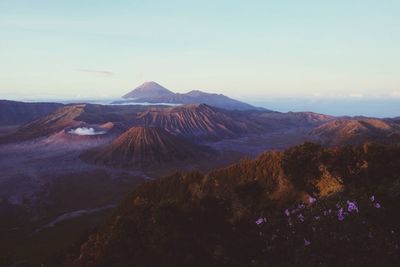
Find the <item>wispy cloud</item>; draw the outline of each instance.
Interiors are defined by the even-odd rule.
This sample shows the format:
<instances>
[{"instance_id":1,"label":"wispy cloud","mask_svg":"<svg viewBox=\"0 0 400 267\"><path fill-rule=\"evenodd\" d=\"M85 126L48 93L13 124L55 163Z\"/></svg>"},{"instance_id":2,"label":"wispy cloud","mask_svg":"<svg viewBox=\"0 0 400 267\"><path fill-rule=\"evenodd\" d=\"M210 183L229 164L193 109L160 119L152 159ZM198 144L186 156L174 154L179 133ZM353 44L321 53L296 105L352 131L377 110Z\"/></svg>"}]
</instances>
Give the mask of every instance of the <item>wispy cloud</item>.
<instances>
[{"instance_id":1,"label":"wispy cloud","mask_svg":"<svg viewBox=\"0 0 400 267\"><path fill-rule=\"evenodd\" d=\"M95 74L99 76L113 76L114 74L114 72L103 70L86 69L77 69L76 71L80 72L89 73Z\"/></svg>"},{"instance_id":2,"label":"wispy cloud","mask_svg":"<svg viewBox=\"0 0 400 267\"><path fill-rule=\"evenodd\" d=\"M398 91L393 91L391 95L393 97L400 97L400 90L396 90Z\"/></svg>"}]
</instances>

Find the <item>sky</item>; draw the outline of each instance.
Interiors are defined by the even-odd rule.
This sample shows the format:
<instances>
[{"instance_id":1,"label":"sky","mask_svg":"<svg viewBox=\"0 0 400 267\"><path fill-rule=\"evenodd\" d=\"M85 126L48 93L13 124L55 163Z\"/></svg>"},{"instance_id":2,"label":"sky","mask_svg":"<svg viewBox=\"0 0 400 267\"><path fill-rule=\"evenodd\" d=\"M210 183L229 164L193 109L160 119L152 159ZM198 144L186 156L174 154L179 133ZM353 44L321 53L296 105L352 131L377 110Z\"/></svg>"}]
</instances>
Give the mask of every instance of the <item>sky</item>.
<instances>
[{"instance_id":1,"label":"sky","mask_svg":"<svg viewBox=\"0 0 400 267\"><path fill-rule=\"evenodd\" d=\"M0 98L20 99L104 98L121 96L146 81L155 81L176 92L186 92L193 89L221 93L241 99L301 98L400 99L400 0L337 0L333 1L311 0L241 0L162 1L150 0L143 1L127 0L70 0L66 1L42 0L0 0Z\"/></svg>"}]
</instances>

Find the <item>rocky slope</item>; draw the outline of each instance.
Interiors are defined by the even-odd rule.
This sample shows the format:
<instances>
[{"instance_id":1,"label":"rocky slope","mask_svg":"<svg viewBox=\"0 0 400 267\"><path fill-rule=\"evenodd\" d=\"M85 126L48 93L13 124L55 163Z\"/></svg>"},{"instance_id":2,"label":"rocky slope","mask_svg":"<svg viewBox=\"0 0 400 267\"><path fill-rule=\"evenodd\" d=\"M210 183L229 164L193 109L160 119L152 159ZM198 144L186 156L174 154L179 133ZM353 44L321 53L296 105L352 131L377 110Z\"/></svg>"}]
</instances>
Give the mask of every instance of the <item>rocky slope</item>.
<instances>
[{"instance_id":1,"label":"rocky slope","mask_svg":"<svg viewBox=\"0 0 400 267\"><path fill-rule=\"evenodd\" d=\"M322 144L329 145L361 144L368 142L393 143L400 143L400 128L398 124L379 119L365 118L344 118L332 120L319 126L312 131L311 135L315 136Z\"/></svg>"},{"instance_id":2,"label":"rocky slope","mask_svg":"<svg viewBox=\"0 0 400 267\"><path fill-rule=\"evenodd\" d=\"M204 104L194 104L185 106L170 108L152 108L140 114L137 119L137 123L141 125L157 127L165 129L170 132L177 135L181 135L190 139L195 139L199 140L204 139L218 139L231 138L242 135L246 133L254 133L262 131L262 126L254 123L246 118L236 119L228 113Z\"/></svg>"},{"instance_id":3,"label":"rocky slope","mask_svg":"<svg viewBox=\"0 0 400 267\"><path fill-rule=\"evenodd\" d=\"M100 150L92 151L82 156L86 160L98 163L115 166L130 167L157 165L167 164L175 162L189 162L194 160L203 158L208 155L211 150L203 147L192 144L179 137L175 136L163 129L152 127L133 127L124 133L110 144Z\"/></svg>"}]
</instances>

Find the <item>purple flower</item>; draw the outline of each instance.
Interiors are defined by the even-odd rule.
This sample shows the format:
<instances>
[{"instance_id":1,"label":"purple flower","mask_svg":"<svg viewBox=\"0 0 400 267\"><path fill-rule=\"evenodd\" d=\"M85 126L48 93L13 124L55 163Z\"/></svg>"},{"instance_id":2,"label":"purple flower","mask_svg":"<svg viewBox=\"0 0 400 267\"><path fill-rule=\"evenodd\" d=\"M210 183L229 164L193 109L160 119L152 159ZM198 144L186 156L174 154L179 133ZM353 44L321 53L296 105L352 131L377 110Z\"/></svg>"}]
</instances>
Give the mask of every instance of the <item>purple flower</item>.
<instances>
[{"instance_id":1,"label":"purple flower","mask_svg":"<svg viewBox=\"0 0 400 267\"><path fill-rule=\"evenodd\" d=\"M306 206L302 203L298 205L299 210L300 209L304 209L305 207Z\"/></svg>"},{"instance_id":2,"label":"purple flower","mask_svg":"<svg viewBox=\"0 0 400 267\"><path fill-rule=\"evenodd\" d=\"M347 209L349 213L352 212L353 212L353 211L358 213L359 211L358 207L356 203L356 202L347 201L347 205L348 205Z\"/></svg>"},{"instance_id":3,"label":"purple flower","mask_svg":"<svg viewBox=\"0 0 400 267\"><path fill-rule=\"evenodd\" d=\"M267 222L267 220L264 216L264 218L259 218L256 222L257 225L261 225Z\"/></svg>"},{"instance_id":4,"label":"purple flower","mask_svg":"<svg viewBox=\"0 0 400 267\"><path fill-rule=\"evenodd\" d=\"M300 222L304 222L304 216L301 214L299 214L297 218L298 218Z\"/></svg>"},{"instance_id":5,"label":"purple flower","mask_svg":"<svg viewBox=\"0 0 400 267\"><path fill-rule=\"evenodd\" d=\"M305 246L309 246L311 243L311 242L304 238L304 244Z\"/></svg>"},{"instance_id":6,"label":"purple flower","mask_svg":"<svg viewBox=\"0 0 400 267\"><path fill-rule=\"evenodd\" d=\"M380 203L375 203L374 206L375 208L380 209L381 207Z\"/></svg>"},{"instance_id":7,"label":"purple flower","mask_svg":"<svg viewBox=\"0 0 400 267\"><path fill-rule=\"evenodd\" d=\"M373 194L370 198L370 199L373 203L375 200L375 196Z\"/></svg>"},{"instance_id":8,"label":"purple flower","mask_svg":"<svg viewBox=\"0 0 400 267\"><path fill-rule=\"evenodd\" d=\"M291 216L290 215L290 211L287 209L286 208L284 212L287 217Z\"/></svg>"},{"instance_id":9,"label":"purple flower","mask_svg":"<svg viewBox=\"0 0 400 267\"><path fill-rule=\"evenodd\" d=\"M338 209L342 207L341 206L338 202L336 205L336 209L337 207Z\"/></svg>"},{"instance_id":10,"label":"purple flower","mask_svg":"<svg viewBox=\"0 0 400 267\"><path fill-rule=\"evenodd\" d=\"M315 220L319 220L320 218L320 216L315 216L314 218Z\"/></svg>"},{"instance_id":11,"label":"purple flower","mask_svg":"<svg viewBox=\"0 0 400 267\"><path fill-rule=\"evenodd\" d=\"M338 219L339 221L343 221L344 219L343 208L340 208L338 211Z\"/></svg>"},{"instance_id":12,"label":"purple flower","mask_svg":"<svg viewBox=\"0 0 400 267\"><path fill-rule=\"evenodd\" d=\"M310 196L309 199L309 204L314 204L312 203L316 202L316 198L314 198Z\"/></svg>"}]
</instances>

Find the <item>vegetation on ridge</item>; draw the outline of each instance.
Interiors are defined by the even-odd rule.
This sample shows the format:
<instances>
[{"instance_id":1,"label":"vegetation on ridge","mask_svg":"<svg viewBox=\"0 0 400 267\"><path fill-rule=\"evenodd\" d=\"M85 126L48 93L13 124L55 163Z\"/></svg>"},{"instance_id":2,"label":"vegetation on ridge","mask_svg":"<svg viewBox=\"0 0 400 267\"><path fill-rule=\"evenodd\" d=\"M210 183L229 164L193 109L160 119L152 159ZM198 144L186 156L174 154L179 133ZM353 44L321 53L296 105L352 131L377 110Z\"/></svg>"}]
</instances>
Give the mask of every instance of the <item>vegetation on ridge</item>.
<instances>
[{"instance_id":1,"label":"vegetation on ridge","mask_svg":"<svg viewBox=\"0 0 400 267\"><path fill-rule=\"evenodd\" d=\"M75 256L71 256L67 263L79 266L300 266L399 266L399 233L400 217L396 212L400 207L400 147L369 144L357 147L324 148L311 143L306 143L283 152L266 152L254 160L244 160L227 168L213 171L205 176L198 172L177 173L159 180L145 183L135 189L119 208L113 217L86 241Z\"/></svg>"}]
</instances>

